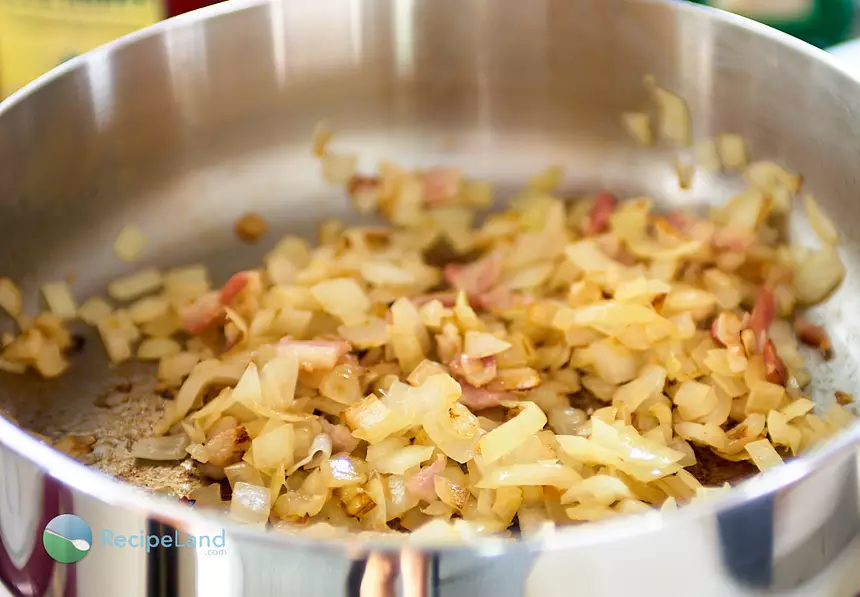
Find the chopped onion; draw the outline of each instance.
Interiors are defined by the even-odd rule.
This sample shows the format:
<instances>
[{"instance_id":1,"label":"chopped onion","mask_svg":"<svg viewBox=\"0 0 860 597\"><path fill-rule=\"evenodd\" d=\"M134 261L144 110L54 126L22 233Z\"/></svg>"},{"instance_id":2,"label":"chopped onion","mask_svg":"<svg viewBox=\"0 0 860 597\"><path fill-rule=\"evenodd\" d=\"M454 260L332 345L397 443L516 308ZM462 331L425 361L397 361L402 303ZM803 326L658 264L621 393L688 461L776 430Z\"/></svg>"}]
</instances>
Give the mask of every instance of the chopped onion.
<instances>
[{"instance_id":1,"label":"chopped onion","mask_svg":"<svg viewBox=\"0 0 860 597\"><path fill-rule=\"evenodd\" d=\"M838 286L845 276L845 269L835 249L830 245L825 244L816 252L811 253L797 263L794 267L793 287L798 300L805 304L816 304L820 302Z\"/></svg>"},{"instance_id":2,"label":"chopped onion","mask_svg":"<svg viewBox=\"0 0 860 597\"><path fill-rule=\"evenodd\" d=\"M470 497L470 491L465 487L455 483L441 475L434 476L434 488L436 494L442 502L457 511L462 511L467 504Z\"/></svg>"},{"instance_id":3,"label":"chopped onion","mask_svg":"<svg viewBox=\"0 0 860 597\"><path fill-rule=\"evenodd\" d=\"M344 186L356 172L358 159L355 154L336 154L328 152L323 155L321 159L322 171L322 176L324 180L330 184Z\"/></svg>"},{"instance_id":4,"label":"chopped onion","mask_svg":"<svg viewBox=\"0 0 860 597\"><path fill-rule=\"evenodd\" d=\"M839 234L834 223L824 213L816 199L812 195L808 194L803 197L803 202L806 215L817 235L824 241L832 245L838 244L839 240Z\"/></svg>"},{"instance_id":5,"label":"chopped onion","mask_svg":"<svg viewBox=\"0 0 860 597\"><path fill-rule=\"evenodd\" d=\"M750 184L764 192L771 195L782 187L793 194L798 192L802 183L802 177L794 173L789 171L773 162L764 161L750 163L744 172L744 176Z\"/></svg>"},{"instance_id":6,"label":"chopped onion","mask_svg":"<svg viewBox=\"0 0 860 597\"><path fill-rule=\"evenodd\" d=\"M162 287L163 280L161 273L156 269L152 268L148 268L117 279L111 282L108 286L108 294L116 300L123 301L131 300L148 293L153 292Z\"/></svg>"},{"instance_id":7,"label":"chopped onion","mask_svg":"<svg viewBox=\"0 0 860 597\"><path fill-rule=\"evenodd\" d=\"M322 306L325 311L341 320L346 325L359 325L367 322L370 302L362 288L353 280L348 278L336 278L320 282L311 288L312 295Z\"/></svg>"},{"instance_id":8,"label":"chopped onion","mask_svg":"<svg viewBox=\"0 0 860 597\"><path fill-rule=\"evenodd\" d=\"M290 475L300 468L311 469L320 466L323 461L327 460L332 456L333 446L332 438L326 433L320 433L315 436L313 440L307 456L286 470L286 474Z\"/></svg>"},{"instance_id":9,"label":"chopped onion","mask_svg":"<svg viewBox=\"0 0 860 597\"><path fill-rule=\"evenodd\" d=\"M361 264L361 273L364 280L368 283L380 286L398 286L414 284L416 281L414 274L405 268L399 267L389 262L379 261L367 261Z\"/></svg>"},{"instance_id":10,"label":"chopped onion","mask_svg":"<svg viewBox=\"0 0 860 597\"><path fill-rule=\"evenodd\" d=\"M522 402L521 406L522 410L514 417L488 433L481 438L478 444L479 450L484 462L489 464L512 452L532 435L543 428L547 422L547 418L544 412L533 402Z\"/></svg>"},{"instance_id":11,"label":"chopped onion","mask_svg":"<svg viewBox=\"0 0 860 597\"><path fill-rule=\"evenodd\" d=\"M3 358L0 358L0 371L4 371L8 373L18 374L22 374L26 372L27 366L22 363L13 362Z\"/></svg>"},{"instance_id":12,"label":"chopped onion","mask_svg":"<svg viewBox=\"0 0 860 597\"><path fill-rule=\"evenodd\" d=\"M108 357L112 363L119 363L129 359L132 355L131 341L123 323L121 319L115 315L110 315L103 318L97 323L97 327Z\"/></svg>"},{"instance_id":13,"label":"chopped onion","mask_svg":"<svg viewBox=\"0 0 860 597\"><path fill-rule=\"evenodd\" d=\"M188 378L182 386L173 403L173 410L165 411L163 419L158 423L155 429L156 433L162 433L184 417L204 391L213 385L233 385L238 383L246 367L242 363L232 362L220 362L211 360L201 362L195 366Z\"/></svg>"},{"instance_id":14,"label":"chopped onion","mask_svg":"<svg viewBox=\"0 0 860 597\"><path fill-rule=\"evenodd\" d=\"M718 147L723 166L728 170L743 170L747 165L747 150L745 142L739 135L733 134L722 134L717 137Z\"/></svg>"},{"instance_id":15,"label":"chopped onion","mask_svg":"<svg viewBox=\"0 0 860 597\"><path fill-rule=\"evenodd\" d=\"M91 297L79 307L77 313L80 319L89 325L96 326L100 320L106 317L112 313L113 307L106 301L99 297Z\"/></svg>"},{"instance_id":16,"label":"chopped onion","mask_svg":"<svg viewBox=\"0 0 860 597\"><path fill-rule=\"evenodd\" d=\"M293 468L294 458L295 431L292 424L286 423L280 423L275 427L253 439L252 444L254 467L264 472L271 471L281 465L288 469Z\"/></svg>"},{"instance_id":17,"label":"chopped onion","mask_svg":"<svg viewBox=\"0 0 860 597\"><path fill-rule=\"evenodd\" d=\"M327 121L319 121L315 127L312 137L312 154L317 157L322 157L326 155L328 146L333 136L333 133Z\"/></svg>"},{"instance_id":18,"label":"chopped onion","mask_svg":"<svg viewBox=\"0 0 860 597\"><path fill-rule=\"evenodd\" d=\"M267 488L243 482L237 482L233 487L230 510L230 517L239 522L245 524L263 525L267 523L271 508L271 496Z\"/></svg>"},{"instance_id":19,"label":"chopped onion","mask_svg":"<svg viewBox=\"0 0 860 597\"><path fill-rule=\"evenodd\" d=\"M722 169L716 142L712 139L704 139L697 142L694 147L697 158L697 163L700 167L709 172L718 172Z\"/></svg>"},{"instance_id":20,"label":"chopped onion","mask_svg":"<svg viewBox=\"0 0 860 597\"><path fill-rule=\"evenodd\" d=\"M590 345L589 349L593 366L600 377L612 384L619 384L627 382L636 377L640 367L639 360L635 353L613 338L607 338Z\"/></svg>"},{"instance_id":21,"label":"chopped onion","mask_svg":"<svg viewBox=\"0 0 860 597\"><path fill-rule=\"evenodd\" d=\"M458 402L452 405L447 411L439 410L432 410L422 421L424 430L430 438L446 456L460 463L465 463L473 457L482 431L476 416L466 407Z\"/></svg>"},{"instance_id":22,"label":"chopped onion","mask_svg":"<svg viewBox=\"0 0 860 597\"><path fill-rule=\"evenodd\" d=\"M639 144L643 146L652 146L654 141L651 120L650 116L646 113L638 112L627 112L622 114L622 122L625 128L632 138Z\"/></svg>"},{"instance_id":23,"label":"chopped onion","mask_svg":"<svg viewBox=\"0 0 860 597\"><path fill-rule=\"evenodd\" d=\"M185 435L172 436L149 438L139 440L132 445L130 452L133 457L149 460L162 461L182 460L187 456L186 449L189 444L189 438Z\"/></svg>"},{"instance_id":24,"label":"chopped onion","mask_svg":"<svg viewBox=\"0 0 860 597\"><path fill-rule=\"evenodd\" d=\"M384 346L388 340L388 327L385 321L371 316L366 323L350 326L344 325L338 326L338 334L356 348L363 350Z\"/></svg>"},{"instance_id":25,"label":"chopped onion","mask_svg":"<svg viewBox=\"0 0 860 597\"><path fill-rule=\"evenodd\" d=\"M127 225L121 230L116 239L113 246L115 254L124 261L131 263L137 258L147 242L147 238L137 226L133 225Z\"/></svg>"},{"instance_id":26,"label":"chopped onion","mask_svg":"<svg viewBox=\"0 0 860 597\"><path fill-rule=\"evenodd\" d=\"M320 468L323 477L328 487L344 487L352 485L361 485L367 481L367 466L365 462L357 458L348 456L335 456L323 462Z\"/></svg>"},{"instance_id":27,"label":"chopped onion","mask_svg":"<svg viewBox=\"0 0 860 597\"><path fill-rule=\"evenodd\" d=\"M609 506L615 502L624 499L634 499L634 494L624 482L617 478L608 475L598 474L583 480L569 488L561 498L561 504L569 504L575 502L596 506Z\"/></svg>"},{"instance_id":28,"label":"chopped onion","mask_svg":"<svg viewBox=\"0 0 860 597\"><path fill-rule=\"evenodd\" d=\"M660 125L663 138L670 140L685 146L689 145L691 141L691 123L690 116L686 101L679 96L655 85L652 90L660 112Z\"/></svg>"},{"instance_id":29,"label":"chopped onion","mask_svg":"<svg viewBox=\"0 0 860 597\"><path fill-rule=\"evenodd\" d=\"M159 380L178 384L183 379L188 376L199 361L199 354L185 351L181 351L173 354L164 356L159 362L158 375Z\"/></svg>"},{"instance_id":30,"label":"chopped onion","mask_svg":"<svg viewBox=\"0 0 860 597\"><path fill-rule=\"evenodd\" d=\"M141 360L158 360L164 357L177 354L182 350L181 344L169 338L147 338L141 342L138 348L137 357Z\"/></svg>"},{"instance_id":31,"label":"chopped onion","mask_svg":"<svg viewBox=\"0 0 860 597\"><path fill-rule=\"evenodd\" d=\"M566 489L581 481L582 477L571 468L555 462L538 462L533 464L516 464L505 466L493 467L483 475L477 484L477 488L488 489L497 489L503 487L541 486L548 486Z\"/></svg>"},{"instance_id":32,"label":"chopped onion","mask_svg":"<svg viewBox=\"0 0 860 597\"><path fill-rule=\"evenodd\" d=\"M492 356L503 352L511 347L511 344L488 333L480 332L470 330L465 333L464 351L469 357L479 359Z\"/></svg>"},{"instance_id":33,"label":"chopped onion","mask_svg":"<svg viewBox=\"0 0 860 597\"><path fill-rule=\"evenodd\" d=\"M785 387L764 381L757 381L750 389L746 404L746 414L760 413L766 415L771 411L776 411L781 404L785 396Z\"/></svg>"},{"instance_id":34,"label":"chopped onion","mask_svg":"<svg viewBox=\"0 0 860 597\"><path fill-rule=\"evenodd\" d=\"M679 158L675 158L673 161L673 167L675 171L679 187L683 190L688 190L691 188L696 169L694 164L688 163Z\"/></svg>"},{"instance_id":35,"label":"chopped onion","mask_svg":"<svg viewBox=\"0 0 860 597\"><path fill-rule=\"evenodd\" d=\"M0 278L0 307L4 310L11 316L16 318L21 315L23 302L21 291L15 283L10 278Z\"/></svg>"},{"instance_id":36,"label":"chopped onion","mask_svg":"<svg viewBox=\"0 0 860 597\"><path fill-rule=\"evenodd\" d=\"M74 299L68 286L65 282L56 282L43 285L41 289L47 304L53 314L62 319L71 319L75 317L77 312L77 308Z\"/></svg>"},{"instance_id":37,"label":"chopped onion","mask_svg":"<svg viewBox=\"0 0 860 597\"><path fill-rule=\"evenodd\" d=\"M395 474L400 475L405 474L408 470L418 466L431 458L434 451L434 446L411 445L398 449L393 452L372 460L370 456L370 448L368 451L368 463L371 468L382 474Z\"/></svg>"},{"instance_id":38,"label":"chopped onion","mask_svg":"<svg viewBox=\"0 0 860 597\"><path fill-rule=\"evenodd\" d=\"M745 448L753 461L760 471L765 471L769 469L784 464L782 459L767 439L762 439L746 444Z\"/></svg>"},{"instance_id":39,"label":"chopped onion","mask_svg":"<svg viewBox=\"0 0 860 597\"><path fill-rule=\"evenodd\" d=\"M708 385L693 381L687 381L682 384L673 398L673 400L678 409L678 413L683 420L697 422L707 418L715 409L718 401L716 392Z\"/></svg>"},{"instance_id":40,"label":"chopped onion","mask_svg":"<svg viewBox=\"0 0 860 597\"><path fill-rule=\"evenodd\" d=\"M165 298L159 297L148 297L139 300L128 307L129 314L133 322L138 325L144 324L153 321L166 314L170 308L170 304Z\"/></svg>"}]
</instances>

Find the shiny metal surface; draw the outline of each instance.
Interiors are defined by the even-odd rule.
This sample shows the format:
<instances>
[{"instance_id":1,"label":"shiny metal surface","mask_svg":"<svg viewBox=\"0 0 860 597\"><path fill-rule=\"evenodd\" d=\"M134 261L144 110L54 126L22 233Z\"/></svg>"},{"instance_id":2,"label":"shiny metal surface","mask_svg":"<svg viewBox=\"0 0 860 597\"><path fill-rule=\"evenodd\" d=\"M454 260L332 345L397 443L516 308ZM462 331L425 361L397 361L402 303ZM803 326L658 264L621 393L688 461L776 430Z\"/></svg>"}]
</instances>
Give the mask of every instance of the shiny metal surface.
<instances>
[{"instance_id":1,"label":"shiny metal surface","mask_svg":"<svg viewBox=\"0 0 860 597\"><path fill-rule=\"evenodd\" d=\"M824 53L743 19L678 3L639 0L319 0L232 2L167 22L70 62L0 106L0 273L23 282L30 301L37 301L38 283L74 275L73 289L80 298L99 291L108 279L127 270L108 250L118 230L131 221L142 227L152 241L140 264L168 265L204 259L220 277L258 259L268 246L248 249L233 239L231 222L244 211L259 211L281 232L309 232L320 218L348 214L345 198L323 184L307 146L315 122L326 117L341 131L336 145L356 149L369 164L383 156L414 165L453 163L508 190L552 162L567 166L566 192L605 188L621 193L647 193L668 204L703 204L725 200L734 183L714 176L699 176L690 192L678 191L666 151L634 149L618 124L618 113L644 104L643 75L649 74L690 101L698 137L728 131L743 134L756 156L778 156L805 176L807 186L841 225L849 280L815 315L829 322L837 358L815 370L818 399L836 388L854 392L857 382L860 214L856 165L860 160L860 82ZM545 539L519 543L488 540L473 548L412 551L378 543L299 540L242 528L113 481L62 456L0 418L0 578L12 595L93 596L110 595L363 596L399 594L421 596L690 595L853 595L860 585L860 503L858 499L857 426L823 449L712 501L698 503L669 516L651 514L565 530ZM50 383L0 377L0 405L33 429L66 428L93 412L92 398L110 374L96 342L91 342L69 376ZM59 512L75 512L88 521L96 538L104 529L133 534L165 524L193 534L228 529L226 554L176 549L147 551L98 546L75 566L54 565L40 548L43 524Z\"/></svg>"}]
</instances>

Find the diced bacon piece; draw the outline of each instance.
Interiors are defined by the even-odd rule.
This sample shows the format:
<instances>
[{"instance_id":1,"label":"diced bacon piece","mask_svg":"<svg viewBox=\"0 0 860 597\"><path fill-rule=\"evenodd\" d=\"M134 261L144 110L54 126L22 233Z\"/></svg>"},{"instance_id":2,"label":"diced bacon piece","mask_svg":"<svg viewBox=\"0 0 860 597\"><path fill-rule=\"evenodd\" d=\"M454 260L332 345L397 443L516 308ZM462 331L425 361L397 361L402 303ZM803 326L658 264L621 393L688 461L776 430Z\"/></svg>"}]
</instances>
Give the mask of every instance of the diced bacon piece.
<instances>
[{"instance_id":1,"label":"diced bacon piece","mask_svg":"<svg viewBox=\"0 0 860 597\"><path fill-rule=\"evenodd\" d=\"M810 322L804 317L799 315L794 319L794 328L798 338L804 343L816 347L824 357L829 357L832 347L829 337L823 327L814 324Z\"/></svg>"},{"instance_id":2,"label":"diced bacon piece","mask_svg":"<svg viewBox=\"0 0 860 597\"><path fill-rule=\"evenodd\" d=\"M360 440L354 437L348 427L344 425L331 423L321 416L318 420L323 431L330 436L332 443L332 452L336 454L342 452L350 453L357 448Z\"/></svg>"},{"instance_id":3,"label":"diced bacon piece","mask_svg":"<svg viewBox=\"0 0 860 597\"><path fill-rule=\"evenodd\" d=\"M220 300L218 292L211 292L200 296L194 302L183 306L179 309L180 323L182 329L192 335L197 335L201 334L211 327L216 321L223 320L225 314L223 305Z\"/></svg>"},{"instance_id":4,"label":"diced bacon piece","mask_svg":"<svg viewBox=\"0 0 860 597\"><path fill-rule=\"evenodd\" d=\"M251 445L251 439L245 427L240 425L234 428L227 429L217 434L206 443L205 447L209 457L208 462L212 465L222 467L230 465L240 461L244 453Z\"/></svg>"},{"instance_id":5,"label":"diced bacon piece","mask_svg":"<svg viewBox=\"0 0 860 597\"><path fill-rule=\"evenodd\" d=\"M421 178L423 186L423 199L426 204L431 205L443 205L452 203L458 197L462 177L462 173L458 169L450 167L439 167L426 171Z\"/></svg>"},{"instance_id":6,"label":"diced bacon piece","mask_svg":"<svg viewBox=\"0 0 860 597\"><path fill-rule=\"evenodd\" d=\"M347 183L347 193L351 196L364 192L377 190L381 185L381 179L377 176L370 176L358 174L352 175Z\"/></svg>"},{"instance_id":7,"label":"diced bacon piece","mask_svg":"<svg viewBox=\"0 0 860 597\"><path fill-rule=\"evenodd\" d=\"M465 354L460 354L448 364L451 372L456 377L463 378L470 384L477 387L483 386L490 382L496 376L497 370L497 364L495 356L490 356L482 358L472 358Z\"/></svg>"},{"instance_id":8,"label":"diced bacon piece","mask_svg":"<svg viewBox=\"0 0 860 597\"><path fill-rule=\"evenodd\" d=\"M468 296L473 299L493 288L501 275L502 267L502 256L496 251L472 263L464 265L456 264L448 264L444 269L444 277L447 283L458 289L465 291Z\"/></svg>"},{"instance_id":9,"label":"diced bacon piece","mask_svg":"<svg viewBox=\"0 0 860 597\"><path fill-rule=\"evenodd\" d=\"M608 227L610 218L616 207L616 198L611 194L607 192L601 192L595 199L589 214L585 232L589 235L595 235L605 232Z\"/></svg>"},{"instance_id":10,"label":"diced bacon piece","mask_svg":"<svg viewBox=\"0 0 860 597\"><path fill-rule=\"evenodd\" d=\"M445 470L447 458L440 454L437 459L433 464L422 469L407 480L406 485L407 490L414 496L425 501L430 502L434 501L436 497L434 480L436 476L442 474Z\"/></svg>"},{"instance_id":11,"label":"diced bacon piece","mask_svg":"<svg viewBox=\"0 0 860 597\"><path fill-rule=\"evenodd\" d=\"M773 293L771 289L767 287L763 287L760 291L752 311L748 319L747 327L753 331L759 351L762 351L766 341L769 328L773 321L776 313L776 305Z\"/></svg>"},{"instance_id":12,"label":"diced bacon piece","mask_svg":"<svg viewBox=\"0 0 860 597\"><path fill-rule=\"evenodd\" d=\"M500 285L492 289L477 296L475 301L477 305L487 310L500 309L506 309L513 306L516 298L513 292L506 287Z\"/></svg>"},{"instance_id":13,"label":"diced bacon piece","mask_svg":"<svg viewBox=\"0 0 860 597\"><path fill-rule=\"evenodd\" d=\"M198 335L204 332L217 322L223 320L225 314L224 307L232 304L243 290L248 286L251 279L251 272L242 271L233 275L219 291L206 293L188 305L182 306L179 310L181 328L191 335Z\"/></svg>"},{"instance_id":14,"label":"diced bacon piece","mask_svg":"<svg viewBox=\"0 0 860 597\"><path fill-rule=\"evenodd\" d=\"M779 356L773 341L768 339L766 340L762 354L765 366L766 380L772 383L784 386L788 379L788 371L784 363Z\"/></svg>"},{"instance_id":15,"label":"diced bacon piece","mask_svg":"<svg viewBox=\"0 0 860 597\"><path fill-rule=\"evenodd\" d=\"M500 405L502 401L516 400L517 398L513 393L502 391L491 391L485 388L476 387L465 381L461 380L459 381L462 391L459 402L474 412L496 407Z\"/></svg>"},{"instance_id":16,"label":"diced bacon piece","mask_svg":"<svg viewBox=\"0 0 860 597\"><path fill-rule=\"evenodd\" d=\"M230 306L239 294L248 286L251 276L250 272L242 271L231 276L221 289L219 293L219 299L222 305L226 306Z\"/></svg>"},{"instance_id":17,"label":"diced bacon piece","mask_svg":"<svg viewBox=\"0 0 860 597\"><path fill-rule=\"evenodd\" d=\"M666 215L666 222L679 233L686 234L692 224L696 220L688 214L678 210L673 210Z\"/></svg>"},{"instance_id":18,"label":"diced bacon piece","mask_svg":"<svg viewBox=\"0 0 860 597\"><path fill-rule=\"evenodd\" d=\"M279 351L293 351L298 357L301 369L310 370L331 369L335 367L340 359L351 350L351 346L348 342L341 340L326 340L298 341L289 337L281 338L279 345Z\"/></svg>"},{"instance_id":19,"label":"diced bacon piece","mask_svg":"<svg viewBox=\"0 0 860 597\"><path fill-rule=\"evenodd\" d=\"M714 248L732 252L746 252L756 240L756 236L752 233L724 228L720 228L715 230L711 238L711 242Z\"/></svg>"}]
</instances>

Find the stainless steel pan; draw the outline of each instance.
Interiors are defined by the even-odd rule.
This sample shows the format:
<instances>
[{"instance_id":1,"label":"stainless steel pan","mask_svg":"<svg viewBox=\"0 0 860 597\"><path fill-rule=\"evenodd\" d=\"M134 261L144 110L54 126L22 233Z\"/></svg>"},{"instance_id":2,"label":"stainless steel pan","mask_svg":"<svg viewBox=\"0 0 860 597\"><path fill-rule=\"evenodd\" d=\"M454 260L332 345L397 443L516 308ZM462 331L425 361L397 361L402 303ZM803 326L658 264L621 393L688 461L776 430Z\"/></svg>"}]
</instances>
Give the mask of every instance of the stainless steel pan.
<instances>
[{"instance_id":1,"label":"stainless steel pan","mask_svg":"<svg viewBox=\"0 0 860 597\"><path fill-rule=\"evenodd\" d=\"M0 105L0 272L22 282L32 302L42 281L69 277L78 296L89 296L126 269L109 250L117 231L131 221L143 227L152 241L142 263L163 266L204 259L221 277L259 259L263 251L238 245L231 232L233 219L246 210L261 212L282 232L309 232L322 216L347 216L346 201L323 185L306 145L316 122L325 116L344 132L339 139L371 160L384 156L419 165L447 161L510 188L552 162L567 165L566 189L647 193L671 205L701 205L725 199L733 184L717 176L699 177L690 193L677 190L667 154L634 149L618 125L618 113L643 102L642 76L648 73L689 100L698 137L731 130L746 137L755 155L778 156L798 172L842 228L848 279L833 299L813 314L831 330L837 358L815 370L816 396L857 389L860 271L860 81L823 52L744 19L677 2L606 0L318 0L314 2L238 0L161 24L69 62ZM124 484L72 461L0 417L0 580L13 595L93 596L112 595L391 595L399 583L402 595L693 595L850 595L860 589L860 509L857 462L858 425L820 450L717 499L691 506L671 516L651 514L562 531L549 540L516 543L490 540L472 548L413 551L355 540L337 543L292 538L245 529ZM119 455L102 466L121 479L173 494L196 481L185 469L134 467L120 456L131 439L146 431L161 405L141 370L108 368L97 341L90 338L68 375L51 382L0 376L0 405L24 426L56 438L70 432L96 435ZM187 550L98 548L100 531L134 534L168 527L194 533L227 528L226 555ZM55 565L40 548L44 522L61 512L75 512L90 523L98 545L74 566ZM132 398L110 412L102 405L117 400L117 391Z\"/></svg>"}]
</instances>

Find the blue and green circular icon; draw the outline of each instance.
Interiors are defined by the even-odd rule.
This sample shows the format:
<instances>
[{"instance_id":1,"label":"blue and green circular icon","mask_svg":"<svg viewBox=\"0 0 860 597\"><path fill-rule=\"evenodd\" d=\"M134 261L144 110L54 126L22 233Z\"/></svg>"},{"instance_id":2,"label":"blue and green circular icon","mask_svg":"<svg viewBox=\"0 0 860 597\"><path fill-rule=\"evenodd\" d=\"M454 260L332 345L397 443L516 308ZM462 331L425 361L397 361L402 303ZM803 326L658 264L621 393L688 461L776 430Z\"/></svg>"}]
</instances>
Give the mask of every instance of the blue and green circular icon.
<instances>
[{"instance_id":1,"label":"blue and green circular icon","mask_svg":"<svg viewBox=\"0 0 860 597\"><path fill-rule=\"evenodd\" d=\"M65 564L75 563L83 559L92 546L92 533L90 528L84 520L77 516L69 514L63 514L52 519L47 525L43 533L43 544L48 555L56 561Z\"/></svg>"}]
</instances>

